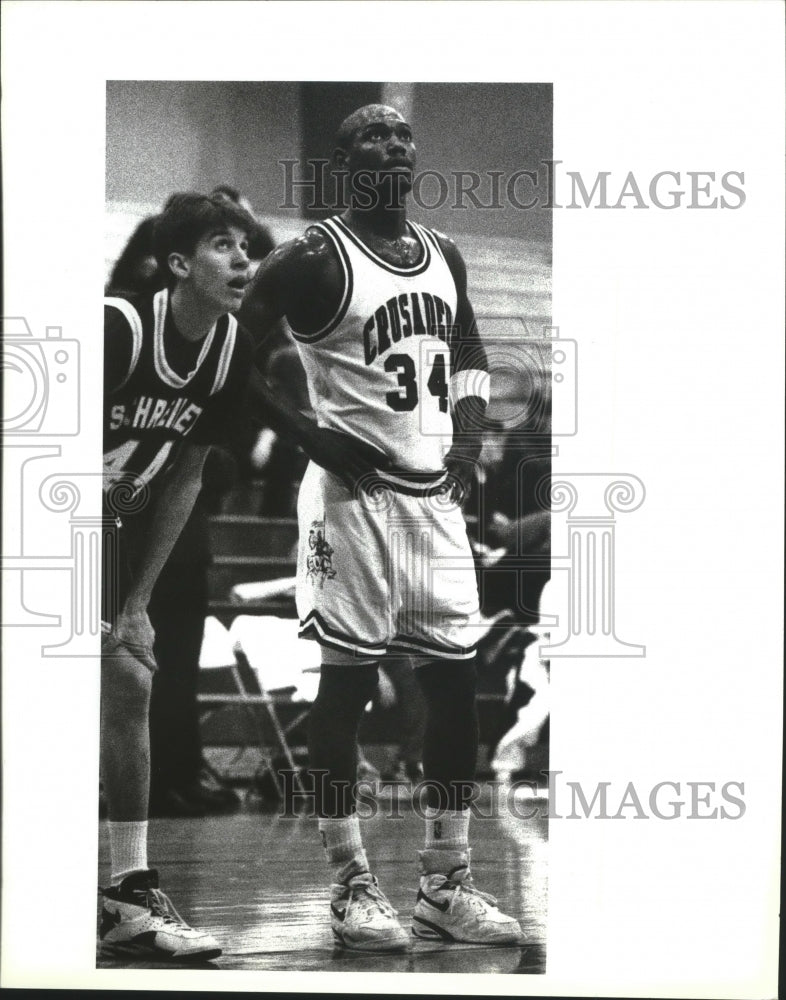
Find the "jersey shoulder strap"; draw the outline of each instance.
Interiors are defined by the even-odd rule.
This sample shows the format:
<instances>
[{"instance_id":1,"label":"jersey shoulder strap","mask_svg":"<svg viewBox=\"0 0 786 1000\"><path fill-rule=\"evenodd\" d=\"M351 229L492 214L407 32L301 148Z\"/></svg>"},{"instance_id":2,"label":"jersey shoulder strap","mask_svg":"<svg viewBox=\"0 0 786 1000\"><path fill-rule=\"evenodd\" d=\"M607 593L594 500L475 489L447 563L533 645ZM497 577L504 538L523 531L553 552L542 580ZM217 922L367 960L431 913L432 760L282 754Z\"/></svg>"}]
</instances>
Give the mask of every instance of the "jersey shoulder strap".
<instances>
[{"instance_id":1,"label":"jersey shoulder strap","mask_svg":"<svg viewBox=\"0 0 786 1000\"><path fill-rule=\"evenodd\" d=\"M130 300L117 296L105 296L104 300L105 314L105 341L104 348L106 352L112 351L113 345L108 342L110 337L120 336L119 331L124 328L130 332L131 343L129 360L125 372L120 374L120 381L112 387L112 391L116 391L124 387L136 368L141 354L143 342L143 325L141 316L136 306Z\"/></svg>"}]
</instances>

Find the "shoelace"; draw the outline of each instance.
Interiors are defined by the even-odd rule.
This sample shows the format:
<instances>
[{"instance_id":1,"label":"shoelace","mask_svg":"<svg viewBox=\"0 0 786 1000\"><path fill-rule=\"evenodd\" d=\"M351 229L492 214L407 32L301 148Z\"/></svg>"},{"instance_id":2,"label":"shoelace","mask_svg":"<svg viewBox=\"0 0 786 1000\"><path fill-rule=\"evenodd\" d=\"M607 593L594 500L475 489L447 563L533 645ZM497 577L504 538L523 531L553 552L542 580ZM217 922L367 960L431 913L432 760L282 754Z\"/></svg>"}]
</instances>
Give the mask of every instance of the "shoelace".
<instances>
[{"instance_id":1,"label":"shoelace","mask_svg":"<svg viewBox=\"0 0 786 1000\"><path fill-rule=\"evenodd\" d=\"M439 888L453 891L449 907L449 911L451 911L460 893L476 898L493 907L498 908L498 902L496 898L489 894L481 891L470 881L455 881L447 880Z\"/></svg>"},{"instance_id":2,"label":"shoelace","mask_svg":"<svg viewBox=\"0 0 786 1000\"><path fill-rule=\"evenodd\" d=\"M165 923L172 924L185 929L189 929L187 924L176 910L166 894L160 890L151 888L146 890L146 902L148 907L154 915L162 918Z\"/></svg>"},{"instance_id":3,"label":"shoelace","mask_svg":"<svg viewBox=\"0 0 786 1000\"><path fill-rule=\"evenodd\" d=\"M348 886L349 895L347 905L345 912L345 920L348 915L353 903L363 894L371 898L377 905L380 910L388 916L397 916L397 912L392 906L387 898L375 883L371 882L362 882Z\"/></svg>"}]
</instances>

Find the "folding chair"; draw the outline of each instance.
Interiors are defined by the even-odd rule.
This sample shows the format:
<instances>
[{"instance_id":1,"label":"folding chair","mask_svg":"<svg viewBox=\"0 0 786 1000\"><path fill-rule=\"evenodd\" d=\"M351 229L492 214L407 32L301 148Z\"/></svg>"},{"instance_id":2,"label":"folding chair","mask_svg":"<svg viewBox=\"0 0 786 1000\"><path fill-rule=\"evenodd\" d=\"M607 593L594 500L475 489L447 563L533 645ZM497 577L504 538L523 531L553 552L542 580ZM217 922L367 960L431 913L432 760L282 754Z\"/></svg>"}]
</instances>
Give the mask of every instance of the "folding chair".
<instances>
[{"instance_id":1,"label":"folding chair","mask_svg":"<svg viewBox=\"0 0 786 1000\"><path fill-rule=\"evenodd\" d=\"M305 705L286 725L282 724L275 705L291 701L291 696L297 689L295 685L267 690L258 671L252 667L242 641L236 638L232 644L232 659L225 664L222 674L231 680L232 691L201 692L198 696L198 702L210 712L234 706L242 710L251 724L262 760L254 775L258 779L268 772L278 788L280 787L273 757L268 751L269 737L272 736L288 767L293 772L295 785L299 791L305 792L287 737L306 717L310 710L310 703Z\"/></svg>"}]
</instances>

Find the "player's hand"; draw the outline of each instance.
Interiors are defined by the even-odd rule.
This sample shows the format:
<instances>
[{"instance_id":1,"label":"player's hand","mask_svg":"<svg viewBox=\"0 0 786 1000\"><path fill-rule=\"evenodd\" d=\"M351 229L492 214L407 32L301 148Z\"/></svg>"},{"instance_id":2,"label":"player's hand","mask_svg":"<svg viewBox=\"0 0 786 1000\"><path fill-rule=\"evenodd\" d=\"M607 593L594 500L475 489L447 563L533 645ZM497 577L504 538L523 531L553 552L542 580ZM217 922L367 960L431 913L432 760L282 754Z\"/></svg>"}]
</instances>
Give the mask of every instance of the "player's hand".
<instances>
[{"instance_id":1,"label":"player's hand","mask_svg":"<svg viewBox=\"0 0 786 1000\"><path fill-rule=\"evenodd\" d=\"M470 459L457 455L453 455L449 453L446 457L445 462L448 474L447 485L448 494L451 500L460 507L464 506L470 494L476 471L476 463Z\"/></svg>"},{"instance_id":2,"label":"player's hand","mask_svg":"<svg viewBox=\"0 0 786 1000\"><path fill-rule=\"evenodd\" d=\"M517 530L517 522L511 519L499 511L495 511L492 516L487 528L488 537L497 544L507 547L511 547L515 541Z\"/></svg>"},{"instance_id":3,"label":"player's hand","mask_svg":"<svg viewBox=\"0 0 786 1000\"><path fill-rule=\"evenodd\" d=\"M345 433L326 428L314 428L310 436L311 440L304 444L304 449L312 460L338 477L353 493L363 479L373 475L375 470L383 470L389 467L390 461L383 452Z\"/></svg>"},{"instance_id":4,"label":"player's hand","mask_svg":"<svg viewBox=\"0 0 786 1000\"><path fill-rule=\"evenodd\" d=\"M156 670L156 663L153 651L155 634L146 611L139 611L128 609L124 609L119 616L110 634L104 641L102 645L102 654L108 656L121 647L151 669Z\"/></svg>"}]
</instances>

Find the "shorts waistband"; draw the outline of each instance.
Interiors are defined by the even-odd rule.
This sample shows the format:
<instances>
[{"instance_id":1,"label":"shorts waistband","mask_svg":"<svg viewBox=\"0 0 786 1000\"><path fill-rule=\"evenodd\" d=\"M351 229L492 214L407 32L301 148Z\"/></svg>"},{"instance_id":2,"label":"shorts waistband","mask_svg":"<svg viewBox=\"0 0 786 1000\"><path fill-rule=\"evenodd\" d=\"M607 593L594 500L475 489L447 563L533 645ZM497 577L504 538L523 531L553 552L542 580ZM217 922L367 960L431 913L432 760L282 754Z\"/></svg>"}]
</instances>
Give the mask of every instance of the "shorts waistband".
<instances>
[{"instance_id":1,"label":"shorts waistband","mask_svg":"<svg viewBox=\"0 0 786 1000\"><path fill-rule=\"evenodd\" d=\"M438 471L416 472L401 470L388 470L382 471L376 470L373 486L387 487L398 493L418 497L425 497L442 491L447 483L448 475L447 470Z\"/></svg>"}]
</instances>

